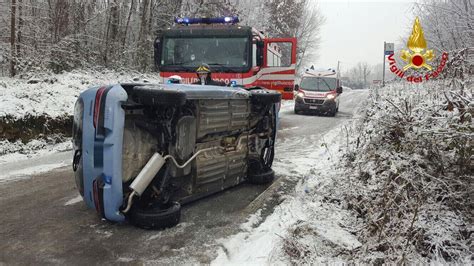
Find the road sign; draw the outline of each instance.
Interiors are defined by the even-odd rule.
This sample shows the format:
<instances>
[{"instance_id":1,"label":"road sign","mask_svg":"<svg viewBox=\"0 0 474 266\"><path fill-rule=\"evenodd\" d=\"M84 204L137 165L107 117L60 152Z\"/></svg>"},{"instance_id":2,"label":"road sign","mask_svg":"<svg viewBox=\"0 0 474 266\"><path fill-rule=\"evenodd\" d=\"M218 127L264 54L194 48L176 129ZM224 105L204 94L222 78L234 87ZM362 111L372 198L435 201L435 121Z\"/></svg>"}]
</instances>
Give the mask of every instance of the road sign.
<instances>
[{"instance_id":1,"label":"road sign","mask_svg":"<svg viewBox=\"0 0 474 266\"><path fill-rule=\"evenodd\" d=\"M384 52L385 55L389 55L394 53L394 43L385 43Z\"/></svg>"}]
</instances>

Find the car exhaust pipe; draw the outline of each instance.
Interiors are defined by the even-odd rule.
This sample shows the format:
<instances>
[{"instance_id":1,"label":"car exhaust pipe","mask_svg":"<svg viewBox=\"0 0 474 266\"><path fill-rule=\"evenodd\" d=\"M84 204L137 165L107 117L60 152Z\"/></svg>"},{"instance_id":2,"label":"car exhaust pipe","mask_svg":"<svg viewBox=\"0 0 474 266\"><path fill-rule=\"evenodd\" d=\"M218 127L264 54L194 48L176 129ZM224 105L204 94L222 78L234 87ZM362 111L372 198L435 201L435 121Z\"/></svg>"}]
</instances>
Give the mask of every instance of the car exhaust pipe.
<instances>
[{"instance_id":1,"label":"car exhaust pipe","mask_svg":"<svg viewBox=\"0 0 474 266\"><path fill-rule=\"evenodd\" d=\"M225 147L213 147L209 148L203 149L197 152L183 164L181 166L172 155L167 155L164 157L158 153L155 153L140 172L129 187L132 191L128 198L127 207L121 213L127 213L130 209L132 205L134 196L141 196L142 194L148 186L164 164L167 159L171 159L174 164L179 168L184 168L198 156L202 153L214 150L225 150Z\"/></svg>"},{"instance_id":2,"label":"car exhaust pipe","mask_svg":"<svg viewBox=\"0 0 474 266\"><path fill-rule=\"evenodd\" d=\"M142 194L165 163L165 159L158 153L155 153L150 159L134 180L129 187L139 196L143 195Z\"/></svg>"},{"instance_id":3,"label":"car exhaust pipe","mask_svg":"<svg viewBox=\"0 0 474 266\"><path fill-rule=\"evenodd\" d=\"M134 180L130 186L132 193L129 195L127 207L121 212L126 213L130 210L133 200L133 196L141 196L142 194L165 163L165 160L159 153L155 153L150 159Z\"/></svg>"}]
</instances>

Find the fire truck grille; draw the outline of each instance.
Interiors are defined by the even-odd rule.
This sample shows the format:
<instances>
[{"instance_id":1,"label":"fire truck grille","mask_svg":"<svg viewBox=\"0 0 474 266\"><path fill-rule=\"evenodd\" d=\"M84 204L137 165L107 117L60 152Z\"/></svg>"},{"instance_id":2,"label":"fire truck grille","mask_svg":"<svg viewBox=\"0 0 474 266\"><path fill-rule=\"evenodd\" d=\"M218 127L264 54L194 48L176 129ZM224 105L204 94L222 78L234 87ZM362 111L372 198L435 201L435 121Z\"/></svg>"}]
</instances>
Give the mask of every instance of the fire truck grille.
<instances>
[{"instance_id":1,"label":"fire truck grille","mask_svg":"<svg viewBox=\"0 0 474 266\"><path fill-rule=\"evenodd\" d=\"M324 99L310 99L306 98L304 99L305 103L310 104L316 104L320 105L324 103Z\"/></svg>"}]
</instances>

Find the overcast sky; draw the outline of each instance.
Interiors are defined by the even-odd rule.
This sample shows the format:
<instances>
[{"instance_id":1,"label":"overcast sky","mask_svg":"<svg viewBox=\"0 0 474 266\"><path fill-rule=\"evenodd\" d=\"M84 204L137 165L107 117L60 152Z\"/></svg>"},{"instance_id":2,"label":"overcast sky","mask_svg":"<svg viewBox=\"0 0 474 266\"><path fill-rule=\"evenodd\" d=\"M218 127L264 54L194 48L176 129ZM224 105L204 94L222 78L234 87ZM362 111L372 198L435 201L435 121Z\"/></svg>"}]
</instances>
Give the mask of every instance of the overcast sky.
<instances>
[{"instance_id":1,"label":"overcast sky","mask_svg":"<svg viewBox=\"0 0 474 266\"><path fill-rule=\"evenodd\" d=\"M326 18L326 21L322 28L321 35L321 47L316 65L319 68L327 68L331 67L335 68L338 60L341 61L341 71L345 71L359 62L364 61L372 65L382 63L383 55L383 41L399 43L402 36L409 34L415 18L413 14L413 1L367 1L345 0L319 0L319 6L321 11Z\"/></svg>"}]
</instances>

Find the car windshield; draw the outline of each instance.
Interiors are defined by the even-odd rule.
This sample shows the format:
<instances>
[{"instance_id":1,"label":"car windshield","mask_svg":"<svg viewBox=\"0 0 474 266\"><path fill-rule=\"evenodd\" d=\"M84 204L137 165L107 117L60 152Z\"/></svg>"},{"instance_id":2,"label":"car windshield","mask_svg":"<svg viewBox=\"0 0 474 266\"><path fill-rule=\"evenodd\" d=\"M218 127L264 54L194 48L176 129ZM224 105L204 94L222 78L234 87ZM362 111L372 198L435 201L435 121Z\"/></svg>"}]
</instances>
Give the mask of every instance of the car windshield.
<instances>
[{"instance_id":1,"label":"car windshield","mask_svg":"<svg viewBox=\"0 0 474 266\"><path fill-rule=\"evenodd\" d=\"M204 63L214 66L227 68L232 67L238 67L240 68L249 66L248 58L249 44L249 39L245 37L202 37L184 38L178 37L174 38L168 37L163 40L163 48L161 64L163 66L173 66L196 67Z\"/></svg>"},{"instance_id":2,"label":"car windshield","mask_svg":"<svg viewBox=\"0 0 474 266\"><path fill-rule=\"evenodd\" d=\"M322 77L304 77L301 82L300 85L301 89L311 91L324 91L322 92L334 90L336 89L336 78Z\"/></svg>"}]
</instances>

